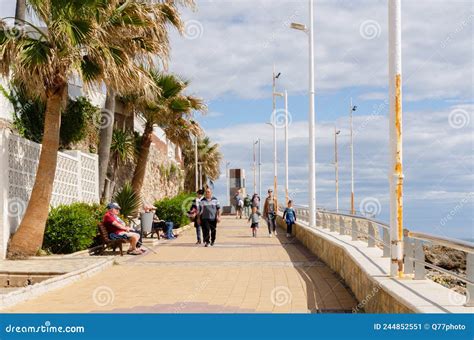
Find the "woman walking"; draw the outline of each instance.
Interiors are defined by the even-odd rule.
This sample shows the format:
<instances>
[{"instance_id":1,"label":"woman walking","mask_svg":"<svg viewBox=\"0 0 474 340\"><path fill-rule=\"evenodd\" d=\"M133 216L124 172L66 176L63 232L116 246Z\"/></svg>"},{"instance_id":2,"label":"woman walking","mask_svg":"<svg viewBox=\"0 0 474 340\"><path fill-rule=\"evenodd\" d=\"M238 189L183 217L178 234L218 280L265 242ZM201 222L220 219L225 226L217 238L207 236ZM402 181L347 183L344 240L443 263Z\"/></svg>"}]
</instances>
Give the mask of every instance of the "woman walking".
<instances>
[{"instance_id":1,"label":"woman walking","mask_svg":"<svg viewBox=\"0 0 474 340\"><path fill-rule=\"evenodd\" d=\"M278 206L276 197L274 197L272 188L268 190L268 195L266 199L264 204L263 215L267 222L269 234L269 237L272 237L272 232L275 236L277 235L276 230L276 217Z\"/></svg>"}]
</instances>

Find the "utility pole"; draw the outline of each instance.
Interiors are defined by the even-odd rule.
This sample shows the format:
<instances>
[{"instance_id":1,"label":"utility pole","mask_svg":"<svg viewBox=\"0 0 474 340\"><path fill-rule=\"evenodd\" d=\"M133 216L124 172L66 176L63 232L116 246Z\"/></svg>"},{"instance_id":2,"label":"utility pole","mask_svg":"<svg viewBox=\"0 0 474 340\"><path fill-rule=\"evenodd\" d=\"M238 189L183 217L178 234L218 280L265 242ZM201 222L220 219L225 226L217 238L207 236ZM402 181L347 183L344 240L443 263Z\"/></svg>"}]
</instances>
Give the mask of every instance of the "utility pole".
<instances>
[{"instance_id":1,"label":"utility pole","mask_svg":"<svg viewBox=\"0 0 474 340\"><path fill-rule=\"evenodd\" d=\"M390 186L390 224L391 246L391 276L403 277L403 181L402 124L402 81L401 75L402 71L401 30L401 4L400 0L389 0L388 13L389 37L389 94L390 108L389 127L390 149L390 166L389 170Z\"/></svg>"},{"instance_id":2,"label":"utility pole","mask_svg":"<svg viewBox=\"0 0 474 340\"><path fill-rule=\"evenodd\" d=\"M352 97L350 100L350 139L351 161L351 214L355 216L354 197L354 154L353 135L353 112L357 110L357 106L353 106L352 101Z\"/></svg>"},{"instance_id":3,"label":"utility pole","mask_svg":"<svg viewBox=\"0 0 474 340\"><path fill-rule=\"evenodd\" d=\"M309 227L315 228L316 224L316 158L315 135L315 120L314 97L315 93L314 82L314 27L313 23L314 19L313 4L313 0L309 0L309 30L304 24L298 23L291 23L290 27L304 32L308 35L309 43L309 109L308 114L309 136L309 148L308 161L309 165L308 170L309 198L309 219L308 217Z\"/></svg>"},{"instance_id":4,"label":"utility pole","mask_svg":"<svg viewBox=\"0 0 474 340\"><path fill-rule=\"evenodd\" d=\"M256 193L256 157L256 144L258 143L258 139L257 141L253 142L253 193Z\"/></svg>"},{"instance_id":5,"label":"utility pole","mask_svg":"<svg viewBox=\"0 0 474 340\"><path fill-rule=\"evenodd\" d=\"M198 181L198 137L196 136L194 136L194 145L195 171L195 190L196 192L200 189Z\"/></svg>"},{"instance_id":6,"label":"utility pole","mask_svg":"<svg viewBox=\"0 0 474 340\"><path fill-rule=\"evenodd\" d=\"M261 170L261 164L262 166L261 157L261 140L262 139L258 138L259 150L258 155L258 166L259 164L258 174L259 192L258 192L260 200L261 200L262 190Z\"/></svg>"},{"instance_id":7,"label":"utility pole","mask_svg":"<svg viewBox=\"0 0 474 340\"><path fill-rule=\"evenodd\" d=\"M334 128L335 147L334 149L335 155L334 153L335 165L335 183L336 203L336 212L339 212L339 183L338 177L339 179L338 168L338 150L337 137L341 131L336 129L336 125Z\"/></svg>"},{"instance_id":8,"label":"utility pole","mask_svg":"<svg viewBox=\"0 0 474 340\"><path fill-rule=\"evenodd\" d=\"M288 121L289 123L288 116L288 97L286 89L284 92L285 119L285 200L286 206L288 205L289 197L289 164L288 157L289 159L288 150Z\"/></svg>"},{"instance_id":9,"label":"utility pole","mask_svg":"<svg viewBox=\"0 0 474 340\"><path fill-rule=\"evenodd\" d=\"M229 168L230 162L226 162L226 178L227 196L227 201L229 202L229 206L231 206L230 197L230 181Z\"/></svg>"},{"instance_id":10,"label":"utility pole","mask_svg":"<svg viewBox=\"0 0 474 340\"><path fill-rule=\"evenodd\" d=\"M276 100L275 96L276 96L275 90L276 86L276 79L278 79L281 74L282 73L275 74L275 65L273 65L272 80L272 116L273 138L273 149L274 156L273 154L274 162L274 194L276 198L278 198L277 191L277 151L276 120Z\"/></svg>"}]
</instances>

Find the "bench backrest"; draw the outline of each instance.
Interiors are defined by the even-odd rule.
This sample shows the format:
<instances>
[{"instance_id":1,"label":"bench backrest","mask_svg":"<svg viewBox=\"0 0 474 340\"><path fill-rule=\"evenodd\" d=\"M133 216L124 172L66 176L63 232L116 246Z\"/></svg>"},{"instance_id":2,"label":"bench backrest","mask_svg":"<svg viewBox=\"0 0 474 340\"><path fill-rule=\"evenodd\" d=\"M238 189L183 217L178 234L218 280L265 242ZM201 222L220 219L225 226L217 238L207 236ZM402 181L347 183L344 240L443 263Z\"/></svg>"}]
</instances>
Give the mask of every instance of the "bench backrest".
<instances>
[{"instance_id":1,"label":"bench backrest","mask_svg":"<svg viewBox=\"0 0 474 340\"><path fill-rule=\"evenodd\" d=\"M99 232L103 242L107 243L111 241L108 236L108 232L107 232L106 228L103 223L99 223L98 228L99 228Z\"/></svg>"}]
</instances>

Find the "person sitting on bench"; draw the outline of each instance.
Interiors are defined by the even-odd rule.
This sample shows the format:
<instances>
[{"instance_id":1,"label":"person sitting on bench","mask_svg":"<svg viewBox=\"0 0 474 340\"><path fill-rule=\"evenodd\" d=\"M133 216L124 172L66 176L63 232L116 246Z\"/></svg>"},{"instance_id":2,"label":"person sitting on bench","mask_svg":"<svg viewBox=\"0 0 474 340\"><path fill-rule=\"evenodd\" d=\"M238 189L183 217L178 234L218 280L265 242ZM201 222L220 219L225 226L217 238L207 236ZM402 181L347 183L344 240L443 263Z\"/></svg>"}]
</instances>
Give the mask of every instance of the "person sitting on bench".
<instances>
[{"instance_id":1,"label":"person sitting on bench","mask_svg":"<svg viewBox=\"0 0 474 340\"><path fill-rule=\"evenodd\" d=\"M137 244L139 240L140 235L133 231L133 229L127 226L123 220L118 216L120 212L121 207L116 203L111 202L107 206L107 211L103 219L103 224L109 234L109 238L112 240L117 239L127 239L130 243L130 248L127 253L133 255L141 255L143 252L137 248Z\"/></svg>"},{"instance_id":2,"label":"person sitting on bench","mask_svg":"<svg viewBox=\"0 0 474 340\"><path fill-rule=\"evenodd\" d=\"M161 229L162 229L165 235L165 238L170 239L175 239L176 237L173 232L174 225L173 222L169 221L161 220L155 212L154 220L153 225L153 229L158 229L156 232L158 233L160 228Z\"/></svg>"}]
</instances>

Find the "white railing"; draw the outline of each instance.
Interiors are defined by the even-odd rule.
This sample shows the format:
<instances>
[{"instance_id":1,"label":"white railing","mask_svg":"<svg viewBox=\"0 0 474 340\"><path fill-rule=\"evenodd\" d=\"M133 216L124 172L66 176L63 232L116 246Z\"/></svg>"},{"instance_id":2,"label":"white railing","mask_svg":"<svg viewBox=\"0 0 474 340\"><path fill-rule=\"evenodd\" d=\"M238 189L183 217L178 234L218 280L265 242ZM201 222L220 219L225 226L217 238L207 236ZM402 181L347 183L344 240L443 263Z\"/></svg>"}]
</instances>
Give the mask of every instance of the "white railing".
<instances>
[{"instance_id":1,"label":"white railing","mask_svg":"<svg viewBox=\"0 0 474 340\"><path fill-rule=\"evenodd\" d=\"M453 277L465 283L466 283L467 293L466 306L474 306L474 243L419 232L411 231L405 229L404 252L404 273L412 275L414 280L421 280L426 278L426 267L428 267ZM353 241L360 240L366 240L368 247L381 247L383 251L382 257L390 257L390 228L388 224L376 220L368 217L335 212L323 209L318 209L316 214L317 228L328 229L332 232L337 232L341 235L349 235ZM465 276L461 275L457 273L426 262L423 247L425 243L444 246L453 249L462 251L466 253L466 267L467 271ZM309 215L309 211L308 207L294 206L298 221L308 223Z\"/></svg>"}]
</instances>

